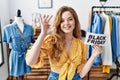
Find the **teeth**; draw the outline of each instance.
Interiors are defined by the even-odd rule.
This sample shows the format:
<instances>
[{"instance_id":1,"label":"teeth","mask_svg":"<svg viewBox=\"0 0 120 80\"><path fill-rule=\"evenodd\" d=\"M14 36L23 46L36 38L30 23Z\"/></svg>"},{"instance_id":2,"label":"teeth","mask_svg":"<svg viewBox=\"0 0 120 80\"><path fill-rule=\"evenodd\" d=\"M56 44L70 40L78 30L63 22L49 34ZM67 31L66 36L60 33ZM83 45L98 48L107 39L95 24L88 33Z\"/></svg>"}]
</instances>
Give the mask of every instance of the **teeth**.
<instances>
[{"instance_id":1,"label":"teeth","mask_svg":"<svg viewBox=\"0 0 120 80\"><path fill-rule=\"evenodd\" d=\"M63 28L68 29L71 27L69 26Z\"/></svg>"}]
</instances>

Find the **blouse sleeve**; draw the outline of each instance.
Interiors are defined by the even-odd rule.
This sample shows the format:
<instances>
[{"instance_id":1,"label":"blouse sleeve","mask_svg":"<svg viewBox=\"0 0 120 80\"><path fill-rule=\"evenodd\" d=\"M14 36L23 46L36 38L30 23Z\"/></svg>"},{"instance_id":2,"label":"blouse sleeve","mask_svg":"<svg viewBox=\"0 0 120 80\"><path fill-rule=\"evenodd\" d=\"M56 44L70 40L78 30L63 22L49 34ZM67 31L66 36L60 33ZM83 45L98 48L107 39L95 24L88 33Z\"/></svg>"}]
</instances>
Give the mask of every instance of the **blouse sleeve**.
<instances>
[{"instance_id":1,"label":"blouse sleeve","mask_svg":"<svg viewBox=\"0 0 120 80\"><path fill-rule=\"evenodd\" d=\"M77 69L77 73L78 71L79 73L84 66L87 61L87 44L86 46L82 40L81 48L82 46L82 52L81 65L80 63Z\"/></svg>"},{"instance_id":2,"label":"blouse sleeve","mask_svg":"<svg viewBox=\"0 0 120 80\"><path fill-rule=\"evenodd\" d=\"M43 66L45 63L45 58L50 55L51 52L52 54L52 38L49 34L44 40L41 47L40 52L40 53L37 63L36 63L30 67L36 68L39 68Z\"/></svg>"}]
</instances>

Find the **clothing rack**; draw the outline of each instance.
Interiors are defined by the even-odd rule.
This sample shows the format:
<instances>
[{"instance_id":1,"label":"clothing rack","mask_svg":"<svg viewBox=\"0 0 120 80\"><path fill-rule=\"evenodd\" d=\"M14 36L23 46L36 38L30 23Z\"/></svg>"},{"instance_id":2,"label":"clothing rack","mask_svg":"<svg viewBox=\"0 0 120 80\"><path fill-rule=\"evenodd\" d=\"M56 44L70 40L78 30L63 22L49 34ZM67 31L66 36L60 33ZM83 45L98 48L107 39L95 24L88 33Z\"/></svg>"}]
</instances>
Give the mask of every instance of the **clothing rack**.
<instances>
[{"instance_id":1,"label":"clothing rack","mask_svg":"<svg viewBox=\"0 0 120 80\"><path fill-rule=\"evenodd\" d=\"M92 15L94 11L94 9L98 8L101 9L103 8L104 9L108 8L109 10L110 8L113 9L111 8L115 9L119 8L120 10L120 6L93 6L92 9Z\"/></svg>"},{"instance_id":2,"label":"clothing rack","mask_svg":"<svg viewBox=\"0 0 120 80\"><path fill-rule=\"evenodd\" d=\"M101 5L103 6L93 6L92 9L92 15L94 13L94 9L120 9L120 6L105 6ZM117 58L115 63L116 65L116 73L114 73L110 76L111 77L106 80L112 80L113 77L116 76L118 77L116 78L120 77L119 71L120 72L119 70L120 66L120 60L119 62ZM88 74L88 80L89 80L89 72Z\"/></svg>"}]
</instances>

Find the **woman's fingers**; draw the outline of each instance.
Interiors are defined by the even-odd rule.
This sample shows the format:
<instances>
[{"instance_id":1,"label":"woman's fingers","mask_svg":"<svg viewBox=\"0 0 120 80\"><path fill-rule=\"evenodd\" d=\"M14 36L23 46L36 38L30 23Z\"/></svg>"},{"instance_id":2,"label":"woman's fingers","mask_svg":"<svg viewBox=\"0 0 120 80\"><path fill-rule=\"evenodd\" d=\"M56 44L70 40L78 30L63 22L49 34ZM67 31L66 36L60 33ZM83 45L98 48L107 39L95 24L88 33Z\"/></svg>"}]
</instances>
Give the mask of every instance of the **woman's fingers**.
<instances>
[{"instance_id":1,"label":"woman's fingers","mask_svg":"<svg viewBox=\"0 0 120 80\"><path fill-rule=\"evenodd\" d=\"M49 24L50 19L51 21L52 15L50 16L51 15L47 15L42 18L40 15L40 23L45 24Z\"/></svg>"},{"instance_id":2,"label":"woman's fingers","mask_svg":"<svg viewBox=\"0 0 120 80\"><path fill-rule=\"evenodd\" d=\"M45 17L44 15L44 22L47 23L48 22L47 19L49 16L50 15L46 15Z\"/></svg>"},{"instance_id":3,"label":"woman's fingers","mask_svg":"<svg viewBox=\"0 0 120 80\"><path fill-rule=\"evenodd\" d=\"M53 15L49 16L48 17L46 21L49 22L51 20L52 16Z\"/></svg>"},{"instance_id":4,"label":"woman's fingers","mask_svg":"<svg viewBox=\"0 0 120 80\"><path fill-rule=\"evenodd\" d=\"M94 50L99 53L102 53L103 51L101 47L97 44L93 45Z\"/></svg>"},{"instance_id":5,"label":"woman's fingers","mask_svg":"<svg viewBox=\"0 0 120 80\"><path fill-rule=\"evenodd\" d=\"M49 29L47 33L49 34L53 32L55 28L56 27L53 27L49 28Z\"/></svg>"},{"instance_id":6,"label":"woman's fingers","mask_svg":"<svg viewBox=\"0 0 120 80\"><path fill-rule=\"evenodd\" d=\"M49 23L50 19L51 21L52 15L51 16L49 15L45 15L43 18L40 16L41 30L43 33L52 32L50 31L49 30L49 29L51 25Z\"/></svg>"},{"instance_id":7,"label":"woman's fingers","mask_svg":"<svg viewBox=\"0 0 120 80\"><path fill-rule=\"evenodd\" d=\"M45 23L49 23L49 22L52 17L52 15L50 16L51 15L48 15L44 16L44 21Z\"/></svg>"}]
</instances>

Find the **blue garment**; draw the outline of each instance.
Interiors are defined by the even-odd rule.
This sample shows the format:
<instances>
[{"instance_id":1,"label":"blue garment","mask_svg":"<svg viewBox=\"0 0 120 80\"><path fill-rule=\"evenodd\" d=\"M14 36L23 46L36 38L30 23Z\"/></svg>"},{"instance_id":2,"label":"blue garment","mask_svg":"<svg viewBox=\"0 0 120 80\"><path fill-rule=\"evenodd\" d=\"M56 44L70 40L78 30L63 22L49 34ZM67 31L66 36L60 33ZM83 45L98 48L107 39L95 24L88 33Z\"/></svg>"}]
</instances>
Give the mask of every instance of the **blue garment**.
<instances>
[{"instance_id":1,"label":"blue garment","mask_svg":"<svg viewBox=\"0 0 120 80\"><path fill-rule=\"evenodd\" d=\"M118 36L119 38L118 33L119 35L118 31L119 33L118 29L119 25L118 27L118 21L117 17L113 16L115 15L110 15L112 16L112 27L113 25L112 30L112 41L111 39L112 47L112 51L113 57L112 55L113 59L113 62L116 62L116 60L119 55L119 44L118 46L119 43Z\"/></svg>"},{"instance_id":2,"label":"blue garment","mask_svg":"<svg viewBox=\"0 0 120 80\"><path fill-rule=\"evenodd\" d=\"M48 80L58 80L59 74L52 71L51 70L48 78ZM80 74L76 73L75 74L72 80L82 80L82 78L78 75ZM65 79L67 80L67 78Z\"/></svg>"},{"instance_id":3,"label":"blue garment","mask_svg":"<svg viewBox=\"0 0 120 80\"><path fill-rule=\"evenodd\" d=\"M120 56L120 16L116 16L118 17L118 25L119 23L118 27L119 33L118 31L119 35L118 33L118 38L119 42L118 40L119 44L118 43L119 47L119 52L118 56Z\"/></svg>"},{"instance_id":4,"label":"blue garment","mask_svg":"<svg viewBox=\"0 0 120 80\"><path fill-rule=\"evenodd\" d=\"M15 22L11 24L10 24L6 26L5 25L3 36L3 41L9 44L10 47L9 47L11 50L9 60L9 66L10 74L11 76L15 76L17 77L25 74L31 72L31 70L30 66L27 65L25 59L27 48L20 34L16 29L15 27L19 27L18 26ZM34 38L34 35L32 26L28 25L29 24L24 23L24 29L23 34L26 39L28 45L29 47L31 42Z\"/></svg>"},{"instance_id":5,"label":"blue garment","mask_svg":"<svg viewBox=\"0 0 120 80\"><path fill-rule=\"evenodd\" d=\"M95 12L92 16L92 19L91 24L89 30L89 32L102 34L102 27L101 29L102 23L102 19L100 15L96 13ZM100 64L101 59L101 55L97 56L93 63L93 66L96 66ZM89 54L89 58L91 56L92 52L92 46L90 46L92 45L88 46Z\"/></svg>"}]
</instances>

